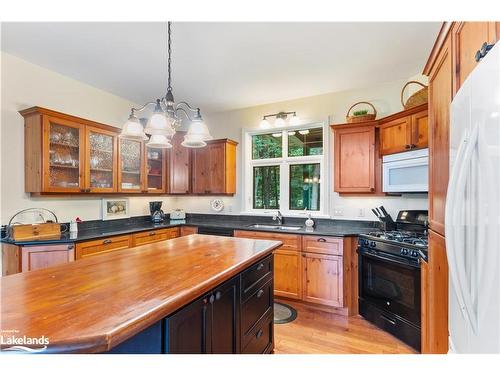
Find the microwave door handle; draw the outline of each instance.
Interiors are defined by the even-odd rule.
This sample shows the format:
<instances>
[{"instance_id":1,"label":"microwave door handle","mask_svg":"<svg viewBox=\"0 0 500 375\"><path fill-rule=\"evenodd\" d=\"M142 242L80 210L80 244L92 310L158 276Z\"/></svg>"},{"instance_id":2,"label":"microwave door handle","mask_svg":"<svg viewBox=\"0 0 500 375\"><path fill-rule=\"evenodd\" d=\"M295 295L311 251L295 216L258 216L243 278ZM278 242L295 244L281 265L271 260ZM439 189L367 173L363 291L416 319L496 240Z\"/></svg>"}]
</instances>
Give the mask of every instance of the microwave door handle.
<instances>
[{"instance_id":1,"label":"microwave door handle","mask_svg":"<svg viewBox=\"0 0 500 375\"><path fill-rule=\"evenodd\" d=\"M447 194L447 199L445 209L445 223L446 245L446 249L449 266L449 272L451 281L454 287L455 293L461 309L462 314L466 320L467 318L464 313L465 303L461 286L458 280L456 261L456 255L455 234L457 232L453 223L456 217L455 215L456 207L458 203L456 198L457 194L457 181L459 173L465 164L463 161L463 155L468 145L466 132L464 133L459 144L454 163L451 169Z\"/></svg>"}]
</instances>

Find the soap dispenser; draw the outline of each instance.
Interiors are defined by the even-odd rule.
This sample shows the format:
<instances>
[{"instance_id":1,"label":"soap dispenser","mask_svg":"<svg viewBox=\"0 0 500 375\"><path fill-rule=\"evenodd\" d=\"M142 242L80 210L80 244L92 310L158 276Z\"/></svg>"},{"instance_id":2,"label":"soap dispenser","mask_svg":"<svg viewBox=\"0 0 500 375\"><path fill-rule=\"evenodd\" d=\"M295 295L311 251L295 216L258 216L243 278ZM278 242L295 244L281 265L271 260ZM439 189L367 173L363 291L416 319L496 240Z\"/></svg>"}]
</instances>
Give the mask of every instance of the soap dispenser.
<instances>
[{"instance_id":1,"label":"soap dispenser","mask_svg":"<svg viewBox=\"0 0 500 375\"><path fill-rule=\"evenodd\" d=\"M313 228L315 223L314 222L311 217L311 215L309 212L307 220L305 222L306 229L311 229Z\"/></svg>"}]
</instances>

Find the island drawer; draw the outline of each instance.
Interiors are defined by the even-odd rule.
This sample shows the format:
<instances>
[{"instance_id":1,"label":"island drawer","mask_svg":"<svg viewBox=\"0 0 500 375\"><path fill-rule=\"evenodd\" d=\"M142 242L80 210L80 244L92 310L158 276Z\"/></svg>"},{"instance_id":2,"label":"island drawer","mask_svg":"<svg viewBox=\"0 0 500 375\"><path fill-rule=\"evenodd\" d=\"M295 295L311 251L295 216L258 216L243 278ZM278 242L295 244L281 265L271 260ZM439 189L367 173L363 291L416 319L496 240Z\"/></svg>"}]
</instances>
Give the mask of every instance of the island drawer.
<instances>
[{"instance_id":1,"label":"island drawer","mask_svg":"<svg viewBox=\"0 0 500 375\"><path fill-rule=\"evenodd\" d=\"M120 250L129 248L131 245L131 238L128 234L123 236L118 236L105 238L97 240L88 241L82 242L76 244L76 252L75 259L79 259L100 254L106 253L112 251Z\"/></svg>"},{"instance_id":2,"label":"island drawer","mask_svg":"<svg viewBox=\"0 0 500 375\"><path fill-rule=\"evenodd\" d=\"M246 300L256 291L262 286L264 282L264 278L269 277L273 272L273 256L271 255L254 264L241 274L241 299L243 303Z\"/></svg>"},{"instance_id":3,"label":"island drawer","mask_svg":"<svg viewBox=\"0 0 500 375\"><path fill-rule=\"evenodd\" d=\"M255 292L243 305L241 311L241 328L243 334L247 334L257 322L273 308L273 284L272 279L269 279L262 287L255 291Z\"/></svg>"},{"instance_id":4,"label":"island drawer","mask_svg":"<svg viewBox=\"0 0 500 375\"><path fill-rule=\"evenodd\" d=\"M175 238L179 236L179 228L169 228L165 229L152 230L144 232L140 232L133 235L133 246L137 246L156 242L169 239Z\"/></svg>"},{"instance_id":5,"label":"island drawer","mask_svg":"<svg viewBox=\"0 0 500 375\"><path fill-rule=\"evenodd\" d=\"M271 309L271 312L264 316L258 324L246 335L244 335L242 348L243 346L242 354L258 354L269 353L273 348L273 314Z\"/></svg>"},{"instance_id":6,"label":"island drawer","mask_svg":"<svg viewBox=\"0 0 500 375\"><path fill-rule=\"evenodd\" d=\"M268 232L262 232L239 230L234 230L234 236L239 237L255 239L271 240L280 241L283 243L280 249L287 250L300 251L302 246L301 239L301 235L288 234Z\"/></svg>"},{"instance_id":7,"label":"island drawer","mask_svg":"<svg viewBox=\"0 0 500 375\"><path fill-rule=\"evenodd\" d=\"M303 238L303 251L310 253L315 253L331 255L343 255L343 239L334 237L324 236L314 236L305 235Z\"/></svg>"}]
</instances>

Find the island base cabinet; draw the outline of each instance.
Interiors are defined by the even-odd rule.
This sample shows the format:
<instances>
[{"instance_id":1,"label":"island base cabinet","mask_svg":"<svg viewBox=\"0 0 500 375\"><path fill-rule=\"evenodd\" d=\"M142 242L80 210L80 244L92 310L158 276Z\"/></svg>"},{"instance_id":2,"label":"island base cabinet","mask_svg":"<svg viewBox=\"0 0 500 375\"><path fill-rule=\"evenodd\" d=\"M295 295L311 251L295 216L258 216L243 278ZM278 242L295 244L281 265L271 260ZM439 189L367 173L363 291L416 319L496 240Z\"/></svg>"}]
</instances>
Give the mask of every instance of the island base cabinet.
<instances>
[{"instance_id":1,"label":"island base cabinet","mask_svg":"<svg viewBox=\"0 0 500 375\"><path fill-rule=\"evenodd\" d=\"M240 280L238 276L223 284L212 292L183 308L165 320L165 352L175 354L235 354L240 352L239 313L239 290Z\"/></svg>"},{"instance_id":2,"label":"island base cabinet","mask_svg":"<svg viewBox=\"0 0 500 375\"><path fill-rule=\"evenodd\" d=\"M110 354L161 354L163 345L162 338L163 337L162 332L163 321L159 321L131 338L118 345L108 352Z\"/></svg>"}]
</instances>

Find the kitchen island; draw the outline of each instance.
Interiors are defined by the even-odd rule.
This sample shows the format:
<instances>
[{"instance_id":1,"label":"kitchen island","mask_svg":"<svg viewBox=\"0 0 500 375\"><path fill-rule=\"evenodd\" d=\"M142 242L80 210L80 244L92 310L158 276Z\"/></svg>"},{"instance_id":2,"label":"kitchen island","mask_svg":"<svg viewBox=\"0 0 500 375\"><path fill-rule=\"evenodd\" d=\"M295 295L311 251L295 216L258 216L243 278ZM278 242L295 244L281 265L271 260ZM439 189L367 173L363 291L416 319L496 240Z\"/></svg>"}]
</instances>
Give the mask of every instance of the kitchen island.
<instances>
[{"instance_id":1,"label":"kitchen island","mask_svg":"<svg viewBox=\"0 0 500 375\"><path fill-rule=\"evenodd\" d=\"M85 353L106 352L129 353L243 353L271 352L273 344L273 325L272 321L273 301L273 263L272 252L282 244L278 241L258 240L200 235L195 234L89 258L50 268L7 276L0 279L2 345L3 349L10 346L4 342L11 336L34 338L46 337L49 342L44 352Z\"/></svg>"}]
</instances>

